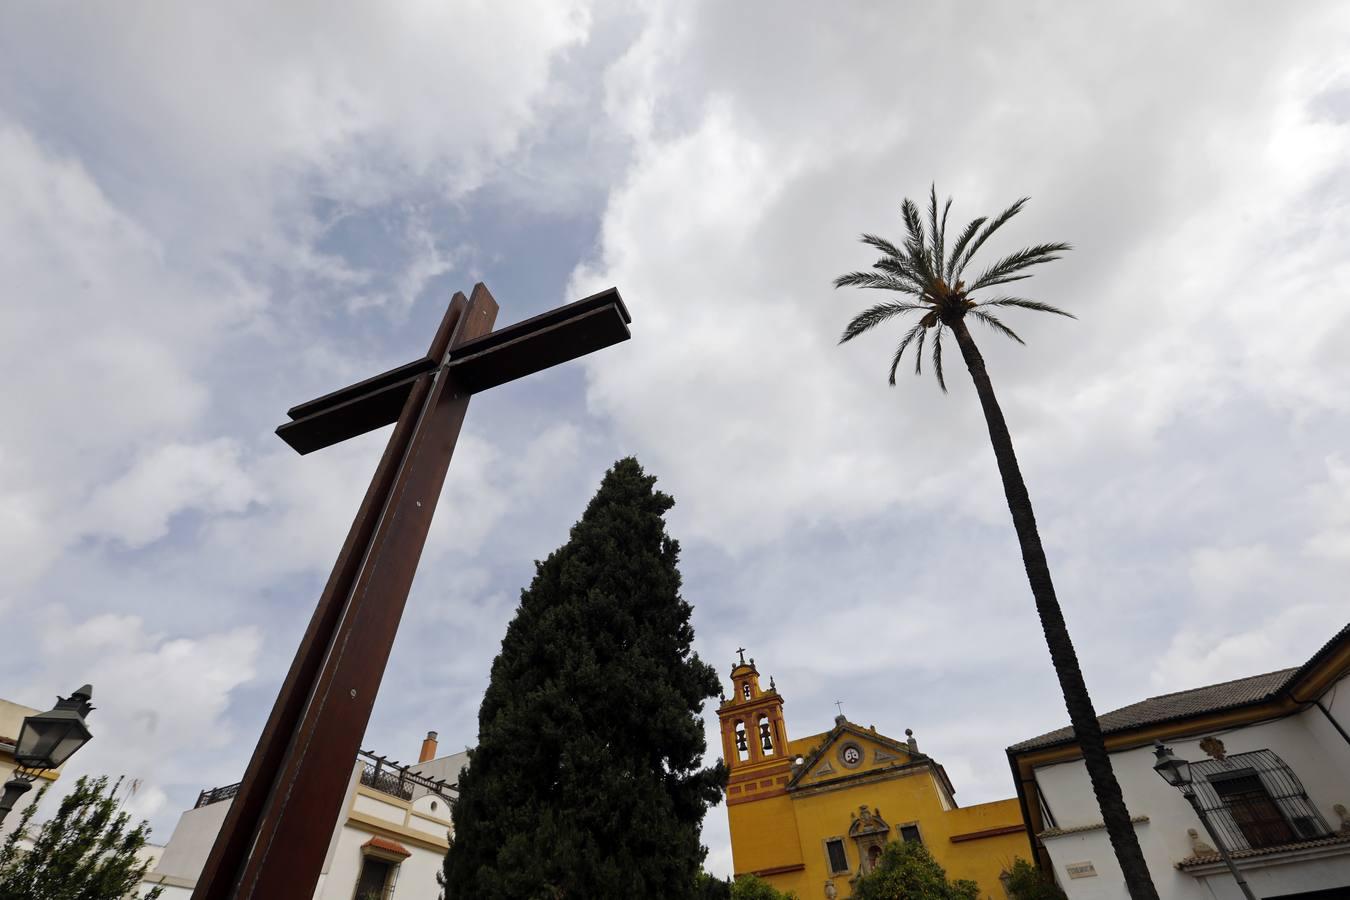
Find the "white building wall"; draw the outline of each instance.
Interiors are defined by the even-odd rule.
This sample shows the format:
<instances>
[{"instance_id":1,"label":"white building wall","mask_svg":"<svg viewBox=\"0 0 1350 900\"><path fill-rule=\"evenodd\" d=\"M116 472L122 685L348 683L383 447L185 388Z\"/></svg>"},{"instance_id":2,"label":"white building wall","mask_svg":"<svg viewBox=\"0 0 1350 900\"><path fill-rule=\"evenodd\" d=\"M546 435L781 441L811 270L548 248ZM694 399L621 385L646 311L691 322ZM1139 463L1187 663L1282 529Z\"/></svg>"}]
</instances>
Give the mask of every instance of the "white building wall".
<instances>
[{"instance_id":1,"label":"white building wall","mask_svg":"<svg viewBox=\"0 0 1350 900\"><path fill-rule=\"evenodd\" d=\"M180 879L193 884L203 868L232 801L222 801L186 811L182 814L150 877L164 876L166 881Z\"/></svg>"},{"instance_id":2,"label":"white building wall","mask_svg":"<svg viewBox=\"0 0 1350 900\"><path fill-rule=\"evenodd\" d=\"M1175 863L1193 854L1187 829L1194 828L1207 843L1212 843L1186 799L1155 774L1152 745L1111 753L1112 764L1131 816L1146 816L1149 822L1136 824L1136 834L1161 897L1179 900L1219 900L1241 897L1227 872L1201 878L1176 870ZM1350 747L1318 710L1310 707L1297 715L1224 732L1197 734L1187 739L1166 741L1178 758L1195 761L1209 758L1197 745L1204 736L1219 737L1228 755L1267 748L1280 756L1302 783L1308 796L1333 832L1342 824L1333 808L1336 803L1350 807ZM1104 828L1046 838L1044 844L1054 864L1056 878L1073 900L1127 900L1123 880ZM1102 819L1082 760L1039 767L1034 776L1059 830L1099 825ZM1256 859L1239 863L1258 897L1350 885L1350 854L1283 865L1261 866ZM1334 715L1343 716L1350 711L1350 687L1343 678L1339 689L1324 695L1335 702ZM1067 866L1090 862L1097 876L1070 879Z\"/></svg>"},{"instance_id":3,"label":"white building wall","mask_svg":"<svg viewBox=\"0 0 1350 900\"><path fill-rule=\"evenodd\" d=\"M390 829L384 838L397 842L412 854L399 864L395 900L438 900L441 891L435 879L444 861L444 848L424 846L412 837L399 834L404 829L431 841L444 842L450 827L449 814L445 799L428 793L410 803L359 787L360 763L356 763L348 787L342 826L335 830L312 900L352 900L364 857L362 846L380 831L382 824ZM164 900L189 897L233 801L222 801L183 813L154 870L147 875L141 895L155 886L165 887ZM355 815L370 817L375 826L350 818Z\"/></svg>"},{"instance_id":4,"label":"white building wall","mask_svg":"<svg viewBox=\"0 0 1350 900\"><path fill-rule=\"evenodd\" d=\"M342 829L329 870L315 895L317 900L352 900L364 857L361 847L372 837L372 833L350 824ZM413 854L399 865L394 900L436 900L441 892L436 877L442 866L444 857L443 851L435 851L407 842L399 842Z\"/></svg>"}]
</instances>

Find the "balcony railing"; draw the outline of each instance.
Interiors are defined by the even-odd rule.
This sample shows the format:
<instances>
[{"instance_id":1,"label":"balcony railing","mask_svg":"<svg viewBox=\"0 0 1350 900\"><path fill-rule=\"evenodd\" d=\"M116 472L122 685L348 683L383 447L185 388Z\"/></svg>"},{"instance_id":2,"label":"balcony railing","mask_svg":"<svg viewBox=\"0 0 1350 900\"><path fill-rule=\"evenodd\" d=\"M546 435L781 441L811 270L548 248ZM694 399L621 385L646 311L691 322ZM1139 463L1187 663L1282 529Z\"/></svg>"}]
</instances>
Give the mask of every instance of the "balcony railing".
<instances>
[{"instance_id":1,"label":"balcony railing","mask_svg":"<svg viewBox=\"0 0 1350 900\"><path fill-rule=\"evenodd\" d=\"M200 808L221 801L233 799L237 795L241 782L229 785L201 791L194 808Z\"/></svg>"},{"instance_id":2,"label":"balcony railing","mask_svg":"<svg viewBox=\"0 0 1350 900\"><path fill-rule=\"evenodd\" d=\"M441 779L433 779L412 770L407 766L361 749L357 755L361 766L360 783L381 792L411 802L416 787L434 793L449 801L454 801L450 793L456 786ZM221 801L233 799L237 795L241 782L229 785L201 791L194 808L199 808Z\"/></svg>"},{"instance_id":3,"label":"balcony railing","mask_svg":"<svg viewBox=\"0 0 1350 900\"><path fill-rule=\"evenodd\" d=\"M434 793L450 801L454 799L449 794L456 786L441 779L432 779L414 771L409 767L362 749L357 755L362 767L360 783L383 793L408 801L413 799L414 788L419 787L430 793Z\"/></svg>"},{"instance_id":4,"label":"balcony railing","mask_svg":"<svg viewBox=\"0 0 1350 900\"><path fill-rule=\"evenodd\" d=\"M1191 766L1197 798L1230 851L1253 850L1324 838L1331 835L1330 829L1308 797L1301 782L1287 764L1275 753L1267 749L1233 754L1219 758L1193 762Z\"/></svg>"}]
</instances>

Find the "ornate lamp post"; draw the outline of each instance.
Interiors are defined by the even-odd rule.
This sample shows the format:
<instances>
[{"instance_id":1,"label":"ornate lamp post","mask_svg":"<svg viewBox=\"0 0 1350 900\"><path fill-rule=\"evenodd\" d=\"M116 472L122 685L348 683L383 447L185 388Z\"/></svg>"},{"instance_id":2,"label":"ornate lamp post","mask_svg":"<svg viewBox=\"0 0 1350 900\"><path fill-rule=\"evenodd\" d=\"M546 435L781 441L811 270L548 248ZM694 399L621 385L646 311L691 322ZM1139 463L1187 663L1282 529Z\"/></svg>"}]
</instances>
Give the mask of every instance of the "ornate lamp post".
<instances>
[{"instance_id":1,"label":"ornate lamp post","mask_svg":"<svg viewBox=\"0 0 1350 900\"><path fill-rule=\"evenodd\" d=\"M59 698L56 706L47 712L33 715L25 718L15 745L13 756L17 765L13 778L4 784L3 793L0 797L0 822L30 788L39 771L57 768L90 740L92 735L85 724L85 717L91 710L92 686L84 685L68 698Z\"/></svg>"},{"instance_id":2,"label":"ornate lamp post","mask_svg":"<svg viewBox=\"0 0 1350 900\"><path fill-rule=\"evenodd\" d=\"M1155 745L1155 755L1157 760L1154 766L1155 771L1170 785L1177 788L1192 806L1245 897L1249 900L1258 900L1250 888L1228 852L1222 839L1213 827L1195 792L1190 763L1175 757L1170 749L1158 741Z\"/></svg>"}]
</instances>

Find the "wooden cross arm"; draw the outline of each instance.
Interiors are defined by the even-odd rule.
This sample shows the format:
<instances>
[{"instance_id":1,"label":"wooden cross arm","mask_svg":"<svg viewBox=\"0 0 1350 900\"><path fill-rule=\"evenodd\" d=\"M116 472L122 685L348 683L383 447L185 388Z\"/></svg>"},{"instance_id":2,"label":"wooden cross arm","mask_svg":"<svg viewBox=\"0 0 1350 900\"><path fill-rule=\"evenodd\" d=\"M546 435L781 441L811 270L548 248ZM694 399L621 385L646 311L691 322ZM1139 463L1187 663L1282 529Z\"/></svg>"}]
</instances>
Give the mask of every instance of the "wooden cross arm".
<instances>
[{"instance_id":1,"label":"wooden cross arm","mask_svg":"<svg viewBox=\"0 0 1350 900\"><path fill-rule=\"evenodd\" d=\"M297 452L305 454L395 422L417 378L442 366L464 390L474 393L520 378L628 339L631 318L616 288L609 289L464 343L452 350L443 362L425 357L289 409L290 421L279 426L275 432Z\"/></svg>"}]
</instances>

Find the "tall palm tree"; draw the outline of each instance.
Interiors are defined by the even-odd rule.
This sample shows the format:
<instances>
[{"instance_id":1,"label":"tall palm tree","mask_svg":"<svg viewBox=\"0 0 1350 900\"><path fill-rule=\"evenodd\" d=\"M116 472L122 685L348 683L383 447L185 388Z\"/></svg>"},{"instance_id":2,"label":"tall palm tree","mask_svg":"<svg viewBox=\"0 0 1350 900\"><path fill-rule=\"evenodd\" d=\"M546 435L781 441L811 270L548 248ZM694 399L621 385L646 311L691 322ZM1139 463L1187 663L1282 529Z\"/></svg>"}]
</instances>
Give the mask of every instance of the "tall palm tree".
<instances>
[{"instance_id":1,"label":"tall palm tree","mask_svg":"<svg viewBox=\"0 0 1350 900\"><path fill-rule=\"evenodd\" d=\"M917 205L907 198L902 206L907 238L902 247L869 233L860 239L883 254L870 271L845 274L835 280L835 288L847 286L895 291L907 299L877 303L850 320L839 342L844 343L885 322L914 313L921 317L900 339L892 360L889 379L893 387L899 365L907 349L914 346L916 375L921 373L924 344L930 342L933 371L943 392L947 391L942 366L942 337L948 329L956 340L981 402L1033 596L1073 729L1130 895L1135 900L1158 900L1127 811L1053 586L1031 504L1007 426L982 357L966 324L969 318L1020 344L1024 341L994 314L1010 307L1074 317L1046 303L991 291L995 296L975 300L972 294L1031 277L1027 269L1054 260L1071 246L1066 243L1039 244L1004 256L967 283L966 269L985 241L1022 209L1028 198L1020 199L997 216L976 218L961 231L948 252L946 226L951 199L940 210L934 185L926 228Z\"/></svg>"}]
</instances>

